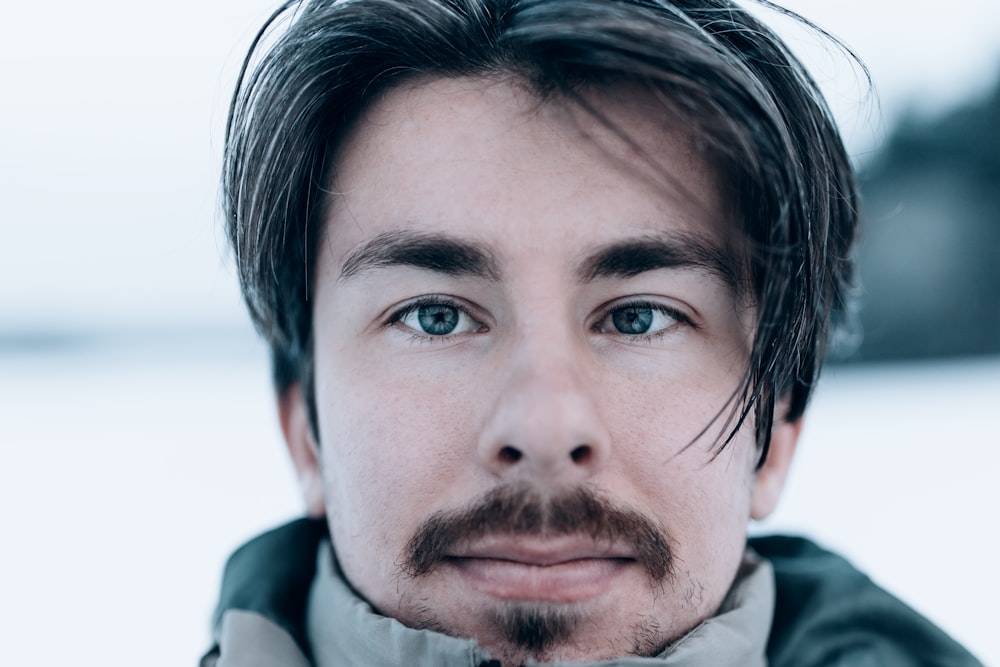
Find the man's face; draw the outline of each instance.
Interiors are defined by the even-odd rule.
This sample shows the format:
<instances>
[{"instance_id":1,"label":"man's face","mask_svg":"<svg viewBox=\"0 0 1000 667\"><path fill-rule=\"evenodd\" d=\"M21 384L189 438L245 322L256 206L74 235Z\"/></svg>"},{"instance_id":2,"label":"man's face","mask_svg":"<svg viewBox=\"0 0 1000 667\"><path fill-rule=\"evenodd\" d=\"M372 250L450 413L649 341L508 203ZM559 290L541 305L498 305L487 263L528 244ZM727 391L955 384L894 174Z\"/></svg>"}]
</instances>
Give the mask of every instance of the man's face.
<instances>
[{"instance_id":1,"label":"man's face","mask_svg":"<svg viewBox=\"0 0 1000 667\"><path fill-rule=\"evenodd\" d=\"M378 611L408 624L477 639L504 660L595 659L654 652L715 612L735 577L750 515L766 513L770 502L754 469L757 455L749 423L720 455L713 456L749 355L751 317L726 277L725 235L730 215L713 171L682 130L655 119L652 100L626 91L587 99L639 143L632 147L591 117L562 103L540 102L514 82L439 78L391 90L363 115L340 148L311 297L314 309L315 390L320 440L318 465L335 550L347 579Z\"/></svg>"}]
</instances>

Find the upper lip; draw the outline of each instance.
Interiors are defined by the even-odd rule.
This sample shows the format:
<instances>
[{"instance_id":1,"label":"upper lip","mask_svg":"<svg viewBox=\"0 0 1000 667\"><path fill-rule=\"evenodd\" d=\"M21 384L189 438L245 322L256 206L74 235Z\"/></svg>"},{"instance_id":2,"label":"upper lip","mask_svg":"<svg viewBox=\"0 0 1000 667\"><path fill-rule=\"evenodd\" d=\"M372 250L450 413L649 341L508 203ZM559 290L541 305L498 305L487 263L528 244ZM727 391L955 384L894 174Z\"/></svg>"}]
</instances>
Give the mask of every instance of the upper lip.
<instances>
[{"instance_id":1,"label":"upper lip","mask_svg":"<svg viewBox=\"0 0 1000 667\"><path fill-rule=\"evenodd\" d=\"M588 536L525 537L515 536L498 536L478 540L461 546L447 553L445 558L464 559L483 559L502 560L537 566L548 566L580 560L591 559L634 559L634 553L623 545L596 541Z\"/></svg>"}]
</instances>

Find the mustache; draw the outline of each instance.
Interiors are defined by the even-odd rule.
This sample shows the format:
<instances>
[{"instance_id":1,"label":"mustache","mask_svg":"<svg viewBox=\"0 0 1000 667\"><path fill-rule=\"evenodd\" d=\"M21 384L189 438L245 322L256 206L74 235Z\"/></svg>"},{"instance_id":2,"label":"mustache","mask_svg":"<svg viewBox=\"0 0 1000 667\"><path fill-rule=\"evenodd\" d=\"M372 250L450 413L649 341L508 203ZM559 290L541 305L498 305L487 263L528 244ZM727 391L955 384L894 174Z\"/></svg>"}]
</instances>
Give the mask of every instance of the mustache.
<instances>
[{"instance_id":1,"label":"mustache","mask_svg":"<svg viewBox=\"0 0 1000 667\"><path fill-rule=\"evenodd\" d=\"M659 582L673 575L674 560L669 536L652 520L629 507L617 506L588 487L579 487L555 496L544 496L536 490L526 486L503 486L491 490L480 499L463 509L437 512L420 525L404 550L401 560L401 570L412 578L428 574L461 544L493 535L548 537L588 534L596 543L626 544L654 582Z\"/></svg>"}]
</instances>

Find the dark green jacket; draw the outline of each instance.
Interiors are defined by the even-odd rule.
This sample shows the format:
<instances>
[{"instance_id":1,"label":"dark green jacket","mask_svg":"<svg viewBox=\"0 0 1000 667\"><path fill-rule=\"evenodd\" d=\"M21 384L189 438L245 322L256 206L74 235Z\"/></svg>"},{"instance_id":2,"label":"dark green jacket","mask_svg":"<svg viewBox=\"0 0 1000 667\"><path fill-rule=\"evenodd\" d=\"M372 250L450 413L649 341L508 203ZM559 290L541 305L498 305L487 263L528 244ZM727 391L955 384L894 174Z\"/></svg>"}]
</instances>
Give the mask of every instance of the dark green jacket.
<instances>
[{"instance_id":1,"label":"dark green jacket","mask_svg":"<svg viewBox=\"0 0 1000 667\"><path fill-rule=\"evenodd\" d=\"M750 546L773 565L777 598L767 652L770 667L982 667L981 663L929 621L879 587L842 558L800 537L771 536L751 538ZM266 533L237 550L226 565L219 606L214 617L217 625L226 610L235 609L258 613L287 631L298 645L304 655L308 656L308 642L305 635L307 599L316 569L316 555L320 542L328 536L325 520L301 519ZM203 665L214 665L215 649L204 658Z\"/></svg>"}]
</instances>

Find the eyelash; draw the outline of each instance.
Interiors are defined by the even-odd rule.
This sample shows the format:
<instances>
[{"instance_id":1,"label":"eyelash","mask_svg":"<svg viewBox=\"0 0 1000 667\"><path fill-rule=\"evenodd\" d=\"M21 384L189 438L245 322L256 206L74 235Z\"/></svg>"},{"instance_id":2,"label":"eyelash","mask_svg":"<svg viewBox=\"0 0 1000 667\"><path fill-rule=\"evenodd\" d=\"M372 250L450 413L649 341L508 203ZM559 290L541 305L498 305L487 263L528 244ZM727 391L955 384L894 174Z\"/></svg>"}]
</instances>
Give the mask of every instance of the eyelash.
<instances>
[{"instance_id":1,"label":"eyelash","mask_svg":"<svg viewBox=\"0 0 1000 667\"><path fill-rule=\"evenodd\" d=\"M469 307L452 298L436 295L427 295L409 302L391 314L385 323L385 327L394 327L409 315L426 306L447 306L455 309L476 322L481 321L469 311ZM639 299L630 301L616 303L610 307L604 308L591 329L595 329L599 324L615 313L631 308L647 308L669 316L680 324L695 329L701 328L691 318L679 310L654 301ZM662 330L647 334L635 334L631 335L618 332L610 334L634 342L651 342L672 332L676 325L672 325ZM406 330L410 335L412 340L424 343L440 343L447 342L455 336L463 334L429 335L406 326Z\"/></svg>"}]
</instances>

